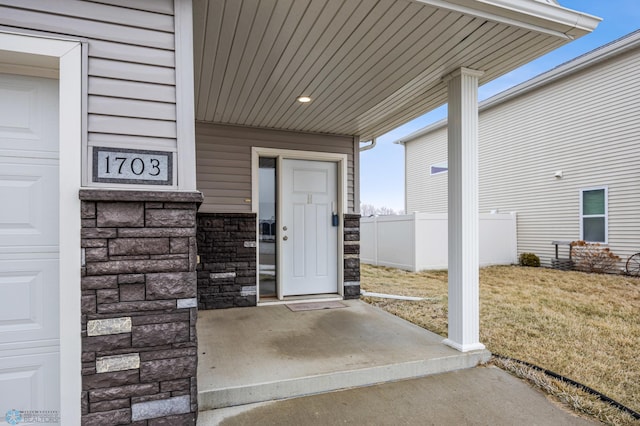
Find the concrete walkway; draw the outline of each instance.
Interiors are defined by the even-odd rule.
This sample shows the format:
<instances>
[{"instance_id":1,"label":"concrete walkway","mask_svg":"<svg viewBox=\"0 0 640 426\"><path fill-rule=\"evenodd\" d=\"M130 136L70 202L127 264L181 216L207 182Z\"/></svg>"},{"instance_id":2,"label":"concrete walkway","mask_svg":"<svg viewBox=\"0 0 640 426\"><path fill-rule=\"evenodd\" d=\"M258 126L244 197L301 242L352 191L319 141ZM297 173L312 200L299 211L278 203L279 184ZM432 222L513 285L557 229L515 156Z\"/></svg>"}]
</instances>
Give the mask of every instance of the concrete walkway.
<instances>
[{"instance_id":1,"label":"concrete walkway","mask_svg":"<svg viewBox=\"0 0 640 426\"><path fill-rule=\"evenodd\" d=\"M596 423L577 417L549 401L545 396L522 381L495 367L478 367L416 379L292 399L227 408L199 413L198 426L223 425L227 426L242 425L297 425L303 426L348 424L357 425L555 425L595 425Z\"/></svg>"},{"instance_id":2,"label":"concrete walkway","mask_svg":"<svg viewBox=\"0 0 640 426\"><path fill-rule=\"evenodd\" d=\"M283 305L221 310L199 311L197 325L199 357L198 362L198 395L200 411L321 393L418 377L472 367L489 359L490 355L486 350L462 353L442 344L444 338L358 300L332 302L337 308L295 312Z\"/></svg>"}]
</instances>

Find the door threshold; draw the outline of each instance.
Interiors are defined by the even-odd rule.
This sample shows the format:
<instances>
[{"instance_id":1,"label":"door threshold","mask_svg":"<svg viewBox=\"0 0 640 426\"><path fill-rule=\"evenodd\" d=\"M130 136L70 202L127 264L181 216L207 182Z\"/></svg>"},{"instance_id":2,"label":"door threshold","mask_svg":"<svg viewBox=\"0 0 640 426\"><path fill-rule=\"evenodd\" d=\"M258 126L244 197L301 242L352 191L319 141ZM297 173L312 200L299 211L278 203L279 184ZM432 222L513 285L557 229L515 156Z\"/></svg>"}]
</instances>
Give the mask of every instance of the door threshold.
<instances>
[{"instance_id":1,"label":"door threshold","mask_svg":"<svg viewBox=\"0 0 640 426\"><path fill-rule=\"evenodd\" d=\"M318 302L339 301L343 300L343 297L337 294L321 294L323 295L297 296L288 296L281 300L276 300L276 299L265 301L261 301L257 303L257 306L266 306L277 305L290 304L301 303Z\"/></svg>"}]
</instances>

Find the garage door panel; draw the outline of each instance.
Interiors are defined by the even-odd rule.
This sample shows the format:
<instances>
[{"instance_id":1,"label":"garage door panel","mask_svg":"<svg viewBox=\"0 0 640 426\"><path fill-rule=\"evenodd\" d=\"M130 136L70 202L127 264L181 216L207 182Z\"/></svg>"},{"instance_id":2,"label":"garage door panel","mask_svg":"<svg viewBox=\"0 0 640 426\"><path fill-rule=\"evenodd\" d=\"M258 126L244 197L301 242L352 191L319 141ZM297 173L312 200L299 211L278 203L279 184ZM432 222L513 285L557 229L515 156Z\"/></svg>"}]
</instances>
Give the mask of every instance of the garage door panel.
<instances>
[{"instance_id":1,"label":"garage door panel","mask_svg":"<svg viewBox=\"0 0 640 426\"><path fill-rule=\"evenodd\" d=\"M59 379L58 372L59 356L57 350L47 353L29 354L7 357L0 357L0 391L3 407L19 410L57 410L59 402L57 392L53 394L48 387L50 383L58 383Z\"/></svg>"},{"instance_id":2,"label":"garage door panel","mask_svg":"<svg viewBox=\"0 0 640 426\"><path fill-rule=\"evenodd\" d=\"M28 77L6 74L0 74L0 149L11 149L45 151L58 151L57 136L58 131L57 102L57 80Z\"/></svg>"},{"instance_id":3,"label":"garage door panel","mask_svg":"<svg viewBox=\"0 0 640 426\"><path fill-rule=\"evenodd\" d=\"M31 342L50 339L57 339L59 335L59 290L57 285L58 267L58 259L0 260L0 299L6 302L0 312L0 344L25 342Z\"/></svg>"},{"instance_id":4,"label":"garage door panel","mask_svg":"<svg viewBox=\"0 0 640 426\"><path fill-rule=\"evenodd\" d=\"M58 244L58 216L57 209L58 175L57 160L32 160L30 163L24 160L4 158L0 157L0 200L10 201L11 205L0 209L0 246L50 246Z\"/></svg>"},{"instance_id":5,"label":"garage door panel","mask_svg":"<svg viewBox=\"0 0 640 426\"><path fill-rule=\"evenodd\" d=\"M0 299L3 303L0 313L0 399L3 406L21 410L48 410L55 411L59 409L59 224L59 204L58 81L42 78L0 74L0 203Z\"/></svg>"}]
</instances>

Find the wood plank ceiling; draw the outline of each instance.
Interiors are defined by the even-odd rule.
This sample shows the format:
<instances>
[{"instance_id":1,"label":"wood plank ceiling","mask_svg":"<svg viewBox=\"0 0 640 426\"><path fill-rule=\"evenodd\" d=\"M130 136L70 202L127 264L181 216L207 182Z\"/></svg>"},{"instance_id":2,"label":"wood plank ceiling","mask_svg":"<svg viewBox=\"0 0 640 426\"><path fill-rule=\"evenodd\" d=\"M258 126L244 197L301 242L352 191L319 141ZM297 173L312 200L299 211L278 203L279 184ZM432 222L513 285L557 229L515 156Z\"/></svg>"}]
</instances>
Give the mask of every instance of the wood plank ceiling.
<instances>
[{"instance_id":1,"label":"wood plank ceiling","mask_svg":"<svg viewBox=\"0 0 640 426\"><path fill-rule=\"evenodd\" d=\"M409 0L194 0L194 44L196 100L196 120L205 122L359 136L363 141L380 135L446 102L446 86L441 77L463 66L485 71L480 83L489 81L569 41L559 37ZM295 100L302 95L311 96L312 102L303 105Z\"/></svg>"}]
</instances>

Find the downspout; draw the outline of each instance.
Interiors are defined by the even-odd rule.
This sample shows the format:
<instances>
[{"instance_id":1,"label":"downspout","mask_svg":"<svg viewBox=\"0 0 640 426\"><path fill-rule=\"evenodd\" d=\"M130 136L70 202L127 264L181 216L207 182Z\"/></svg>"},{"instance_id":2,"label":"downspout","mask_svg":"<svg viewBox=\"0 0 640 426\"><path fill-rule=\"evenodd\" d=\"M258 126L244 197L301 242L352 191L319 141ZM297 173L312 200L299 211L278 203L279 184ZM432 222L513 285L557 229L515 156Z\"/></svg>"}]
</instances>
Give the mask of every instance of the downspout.
<instances>
[{"instance_id":1,"label":"downspout","mask_svg":"<svg viewBox=\"0 0 640 426\"><path fill-rule=\"evenodd\" d=\"M378 139L374 137L369 141L365 141L365 143L368 142L371 144L360 147L360 152L366 151L372 149L376 146L377 140Z\"/></svg>"}]
</instances>

